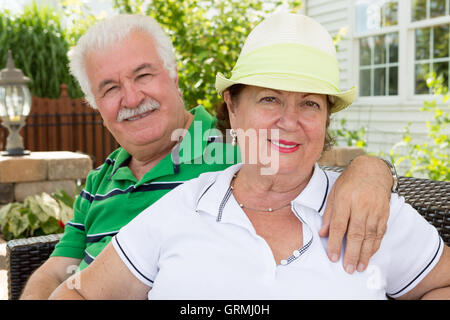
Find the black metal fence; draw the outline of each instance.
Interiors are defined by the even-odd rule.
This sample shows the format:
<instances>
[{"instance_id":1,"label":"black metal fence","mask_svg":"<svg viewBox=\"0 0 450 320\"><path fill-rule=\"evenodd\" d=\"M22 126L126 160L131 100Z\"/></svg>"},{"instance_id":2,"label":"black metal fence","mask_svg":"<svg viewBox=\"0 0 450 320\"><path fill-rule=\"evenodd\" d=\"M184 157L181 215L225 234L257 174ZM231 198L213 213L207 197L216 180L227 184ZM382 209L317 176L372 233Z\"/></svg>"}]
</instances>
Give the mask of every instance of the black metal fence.
<instances>
[{"instance_id":1,"label":"black metal fence","mask_svg":"<svg viewBox=\"0 0 450 320\"><path fill-rule=\"evenodd\" d=\"M94 168L103 163L107 156L119 146L113 137L103 125L102 119L99 113L90 107L81 99L70 99L67 94L66 85L61 85L61 98L55 99L33 97L32 106L30 114L27 118L25 127L22 129L21 134L24 139L24 145L27 150L34 151L66 151L81 152L89 155L93 161ZM7 134L7 129L0 127L0 149L4 151L5 147Z\"/></svg>"}]
</instances>

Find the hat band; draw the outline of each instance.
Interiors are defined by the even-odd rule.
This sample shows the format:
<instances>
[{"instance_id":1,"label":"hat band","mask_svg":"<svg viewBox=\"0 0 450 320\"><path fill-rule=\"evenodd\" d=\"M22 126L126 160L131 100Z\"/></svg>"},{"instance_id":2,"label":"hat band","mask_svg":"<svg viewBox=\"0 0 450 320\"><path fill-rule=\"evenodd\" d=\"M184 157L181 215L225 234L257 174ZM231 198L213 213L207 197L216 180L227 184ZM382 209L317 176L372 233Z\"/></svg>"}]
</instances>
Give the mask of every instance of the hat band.
<instances>
[{"instance_id":1,"label":"hat band","mask_svg":"<svg viewBox=\"0 0 450 320\"><path fill-rule=\"evenodd\" d=\"M284 78L292 80L295 79L300 79L304 82L311 81L311 85L322 83L322 91L325 86L333 93L339 93L339 69L338 62L336 58L316 48L296 43L281 43L260 47L240 56L232 72L231 81L240 83L253 84L248 80L258 78L267 77L267 83L260 81L255 85L271 87L271 81Z\"/></svg>"}]
</instances>

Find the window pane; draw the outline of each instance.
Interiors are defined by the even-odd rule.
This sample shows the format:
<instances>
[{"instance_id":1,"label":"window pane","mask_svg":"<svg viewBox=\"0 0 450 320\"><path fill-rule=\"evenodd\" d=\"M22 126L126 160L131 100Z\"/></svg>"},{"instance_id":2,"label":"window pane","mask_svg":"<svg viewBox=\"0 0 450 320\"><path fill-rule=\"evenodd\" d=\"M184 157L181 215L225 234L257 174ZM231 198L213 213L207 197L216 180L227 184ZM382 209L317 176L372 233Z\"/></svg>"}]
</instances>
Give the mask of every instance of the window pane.
<instances>
[{"instance_id":1,"label":"window pane","mask_svg":"<svg viewBox=\"0 0 450 320\"><path fill-rule=\"evenodd\" d=\"M374 39L375 44L374 57L374 64L382 64L386 63L386 54L385 41L385 37L384 35L382 36L377 36L373 37Z\"/></svg>"},{"instance_id":2,"label":"window pane","mask_svg":"<svg viewBox=\"0 0 450 320\"><path fill-rule=\"evenodd\" d=\"M434 58L438 58L447 57L449 56L449 25L445 25L443 26L435 27L433 30L433 54Z\"/></svg>"},{"instance_id":3,"label":"window pane","mask_svg":"<svg viewBox=\"0 0 450 320\"><path fill-rule=\"evenodd\" d=\"M368 31L378 30L383 27L390 26L398 24L398 0L357 0L355 13L356 17L356 29L357 33L360 33Z\"/></svg>"},{"instance_id":4,"label":"window pane","mask_svg":"<svg viewBox=\"0 0 450 320\"><path fill-rule=\"evenodd\" d=\"M416 64L415 73L415 93L418 94L428 94L429 90L426 83L426 79L427 75L429 72L429 64Z\"/></svg>"},{"instance_id":5,"label":"window pane","mask_svg":"<svg viewBox=\"0 0 450 320\"><path fill-rule=\"evenodd\" d=\"M377 68L375 69L374 70L374 96L376 96L385 95L385 91L386 83L385 78L386 80L386 75L385 68Z\"/></svg>"},{"instance_id":6,"label":"window pane","mask_svg":"<svg viewBox=\"0 0 450 320\"><path fill-rule=\"evenodd\" d=\"M434 17L443 16L445 15L445 4L446 0L430 0L430 17Z\"/></svg>"},{"instance_id":7,"label":"window pane","mask_svg":"<svg viewBox=\"0 0 450 320\"><path fill-rule=\"evenodd\" d=\"M412 21L416 21L426 19L426 14L427 10L426 5L427 0L413 0L412 3L412 15L411 19Z\"/></svg>"},{"instance_id":8,"label":"window pane","mask_svg":"<svg viewBox=\"0 0 450 320\"><path fill-rule=\"evenodd\" d=\"M416 46L415 59L417 60L428 59L430 55L429 50L430 52L430 28L425 28L421 29L416 29L415 33L416 39Z\"/></svg>"},{"instance_id":9,"label":"window pane","mask_svg":"<svg viewBox=\"0 0 450 320\"><path fill-rule=\"evenodd\" d=\"M396 1L392 1L384 4L382 8L383 22L382 26L384 27L397 25L398 21L398 15L397 17L398 11L398 4Z\"/></svg>"},{"instance_id":10,"label":"window pane","mask_svg":"<svg viewBox=\"0 0 450 320\"><path fill-rule=\"evenodd\" d=\"M398 93L398 67L393 67L389 68L389 85L388 90L389 90L388 94L391 95L397 95Z\"/></svg>"},{"instance_id":11,"label":"window pane","mask_svg":"<svg viewBox=\"0 0 450 320\"><path fill-rule=\"evenodd\" d=\"M391 63L398 62L398 33L393 33L386 35L386 42L389 47L389 62Z\"/></svg>"},{"instance_id":12,"label":"window pane","mask_svg":"<svg viewBox=\"0 0 450 320\"><path fill-rule=\"evenodd\" d=\"M371 82L370 77L371 79L371 70L369 69L367 70L360 70L360 79L359 83L360 91L360 96L370 96L370 92Z\"/></svg>"},{"instance_id":13,"label":"window pane","mask_svg":"<svg viewBox=\"0 0 450 320\"><path fill-rule=\"evenodd\" d=\"M433 72L435 72L437 77L442 76L444 77L444 81L443 85L446 86L448 86L448 66L449 66L448 62L440 62L438 63L434 63L433 66Z\"/></svg>"},{"instance_id":14,"label":"window pane","mask_svg":"<svg viewBox=\"0 0 450 320\"><path fill-rule=\"evenodd\" d=\"M371 45L369 44L373 43L372 39L368 38L362 38L360 41L360 65L370 65L371 63Z\"/></svg>"}]
</instances>

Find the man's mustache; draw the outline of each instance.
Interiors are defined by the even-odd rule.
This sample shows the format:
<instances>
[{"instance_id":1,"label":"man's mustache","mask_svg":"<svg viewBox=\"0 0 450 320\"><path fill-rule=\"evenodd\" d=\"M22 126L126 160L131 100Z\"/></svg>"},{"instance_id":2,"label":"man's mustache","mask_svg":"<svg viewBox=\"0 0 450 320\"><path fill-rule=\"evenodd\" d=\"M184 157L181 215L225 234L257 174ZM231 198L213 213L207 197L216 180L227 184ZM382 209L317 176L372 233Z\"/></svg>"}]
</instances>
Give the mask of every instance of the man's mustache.
<instances>
[{"instance_id":1,"label":"man's mustache","mask_svg":"<svg viewBox=\"0 0 450 320\"><path fill-rule=\"evenodd\" d=\"M133 108L123 107L119 110L117 117L117 122L122 122L122 121L142 114L146 112L155 110L160 108L160 103L157 101L153 99L149 98L140 104L137 108Z\"/></svg>"}]
</instances>

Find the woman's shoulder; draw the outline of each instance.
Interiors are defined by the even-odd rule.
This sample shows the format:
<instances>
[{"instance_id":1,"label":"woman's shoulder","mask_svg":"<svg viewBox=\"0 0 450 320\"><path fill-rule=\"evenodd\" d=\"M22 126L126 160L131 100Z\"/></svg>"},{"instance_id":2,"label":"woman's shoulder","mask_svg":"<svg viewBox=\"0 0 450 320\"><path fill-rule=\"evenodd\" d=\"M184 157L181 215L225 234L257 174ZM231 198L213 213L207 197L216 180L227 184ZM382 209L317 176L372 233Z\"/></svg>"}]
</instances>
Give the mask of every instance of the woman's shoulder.
<instances>
[{"instance_id":1,"label":"woman's shoulder","mask_svg":"<svg viewBox=\"0 0 450 320\"><path fill-rule=\"evenodd\" d=\"M232 172L236 171L236 166L240 166L240 164L231 166L224 170L219 171L207 172L201 174L196 178L188 180L184 182L161 198L161 199L155 202L150 208L157 206L171 207L175 206L180 209L190 209L195 208L199 199L211 185L215 183L222 176L227 176Z\"/></svg>"}]
</instances>

